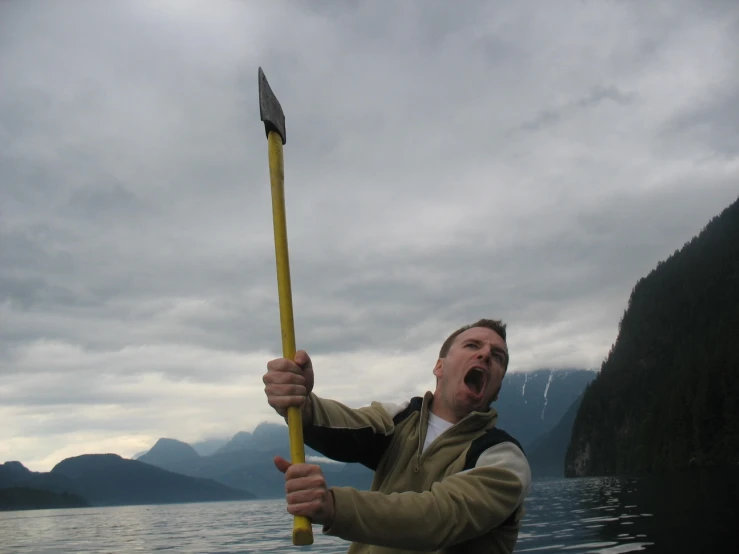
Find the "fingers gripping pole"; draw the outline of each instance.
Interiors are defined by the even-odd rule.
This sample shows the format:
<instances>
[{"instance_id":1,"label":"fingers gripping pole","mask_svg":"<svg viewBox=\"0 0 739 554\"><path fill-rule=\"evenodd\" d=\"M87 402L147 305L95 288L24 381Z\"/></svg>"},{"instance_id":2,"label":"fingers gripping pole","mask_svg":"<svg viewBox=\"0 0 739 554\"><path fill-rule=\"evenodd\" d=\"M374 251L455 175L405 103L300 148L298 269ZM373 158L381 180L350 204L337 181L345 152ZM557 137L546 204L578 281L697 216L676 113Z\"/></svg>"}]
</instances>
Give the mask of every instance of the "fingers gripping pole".
<instances>
[{"instance_id":1,"label":"fingers gripping pole","mask_svg":"<svg viewBox=\"0 0 739 554\"><path fill-rule=\"evenodd\" d=\"M273 214L277 278L283 353L284 358L293 360L296 352L289 261L284 193L284 168L282 152L282 139L278 133L270 131L268 135L268 148ZM292 406L288 411L288 421L291 457L292 463L305 463L301 410ZM313 545L313 534L310 520L303 516L294 516L293 533L293 545Z\"/></svg>"}]
</instances>

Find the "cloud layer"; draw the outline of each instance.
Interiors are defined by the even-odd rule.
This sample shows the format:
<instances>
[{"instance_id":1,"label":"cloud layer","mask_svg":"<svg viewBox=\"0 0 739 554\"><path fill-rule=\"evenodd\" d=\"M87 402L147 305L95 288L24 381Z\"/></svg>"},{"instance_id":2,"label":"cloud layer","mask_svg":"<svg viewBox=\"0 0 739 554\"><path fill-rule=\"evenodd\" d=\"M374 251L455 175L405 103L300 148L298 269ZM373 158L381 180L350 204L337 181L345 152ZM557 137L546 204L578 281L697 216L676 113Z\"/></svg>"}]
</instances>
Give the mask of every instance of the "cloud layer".
<instances>
[{"instance_id":1,"label":"cloud layer","mask_svg":"<svg viewBox=\"0 0 739 554\"><path fill-rule=\"evenodd\" d=\"M112 2L91 4L72 1L0 4L0 420L0 460L17 459L40 471L68 456L105 450L132 456L162 435L191 441L234 433L275 417L264 400L261 378L268 360L281 353L266 145L257 102L257 66L262 66L286 113L288 142L285 147L286 192L297 340L316 359L317 393L358 405L374 399L399 400L431 387L435 350L451 330L478 317L501 317L510 325L511 372L546 367L598 367L616 337L618 322L635 281L678 248L739 194L739 73L739 8L732 2L497 4L470 1L462 13L447 2L376 3Z\"/></svg>"}]
</instances>

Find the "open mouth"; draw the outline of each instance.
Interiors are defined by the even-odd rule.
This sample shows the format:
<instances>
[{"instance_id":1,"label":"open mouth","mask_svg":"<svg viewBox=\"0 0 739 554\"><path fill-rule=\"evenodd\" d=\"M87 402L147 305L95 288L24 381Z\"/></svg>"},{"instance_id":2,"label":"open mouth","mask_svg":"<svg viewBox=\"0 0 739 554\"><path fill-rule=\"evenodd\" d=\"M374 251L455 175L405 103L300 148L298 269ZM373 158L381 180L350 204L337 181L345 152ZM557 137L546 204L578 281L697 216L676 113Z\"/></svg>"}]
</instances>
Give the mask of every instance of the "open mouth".
<instances>
[{"instance_id":1,"label":"open mouth","mask_svg":"<svg viewBox=\"0 0 739 554\"><path fill-rule=\"evenodd\" d=\"M477 396L481 395L485 386L485 373L479 368L474 367L470 369L465 376L464 382L470 390Z\"/></svg>"}]
</instances>

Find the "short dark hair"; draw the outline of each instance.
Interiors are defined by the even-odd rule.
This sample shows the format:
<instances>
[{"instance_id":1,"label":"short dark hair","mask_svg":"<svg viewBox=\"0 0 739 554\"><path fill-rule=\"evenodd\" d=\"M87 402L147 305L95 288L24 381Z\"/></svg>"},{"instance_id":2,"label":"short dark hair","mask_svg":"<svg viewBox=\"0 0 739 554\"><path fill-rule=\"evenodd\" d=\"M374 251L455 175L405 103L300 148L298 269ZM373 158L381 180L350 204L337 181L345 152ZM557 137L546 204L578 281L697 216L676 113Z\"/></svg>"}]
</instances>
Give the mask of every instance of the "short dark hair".
<instances>
[{"instance_id":1,"label":"short dark hair","mask_svg":"<svg viewBox=\"0 0 739 554\"><path fill-rule=\"evenodd\" d=\"M481 319L473 323L461 327L452 333L444 342L441 347L439 354L439 358L445 358L451 346L458 335L469 329L479 327L487 328L492 330L502 337L503 340L506 341L506 324L500 320L486 319Z\"/></svg>"}]
</instances>

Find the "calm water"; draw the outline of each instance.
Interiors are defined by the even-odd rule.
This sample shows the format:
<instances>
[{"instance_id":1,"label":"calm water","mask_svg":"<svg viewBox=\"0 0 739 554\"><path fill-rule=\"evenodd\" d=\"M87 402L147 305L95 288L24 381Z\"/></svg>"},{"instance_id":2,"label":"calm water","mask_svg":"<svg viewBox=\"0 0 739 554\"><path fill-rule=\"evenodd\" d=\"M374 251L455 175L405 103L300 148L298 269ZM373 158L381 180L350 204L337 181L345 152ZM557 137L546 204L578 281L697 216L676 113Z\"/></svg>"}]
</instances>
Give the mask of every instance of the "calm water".
<instances>
[{"instance_id":1,"label":"calm water","mask_svg":"<svg viewBox=\"0 0 739 554\"><path fill-rule=\"evenodd\" d=\"M712 553L739 552L739 475L733 474L711 474L695 473L659 479L609 478L535 481L528 502L528 511L516 552L622 553L627 552ZM346 550L346 542L320 535L320 527L314 526L315 545L308 547L293 547L290 542L291 518L285 511L281 500L7 512L0 512L0 553L126 553L164 551L207 554L303 551L321 553L340 553Z\"/></svg>"}]
</instances>

